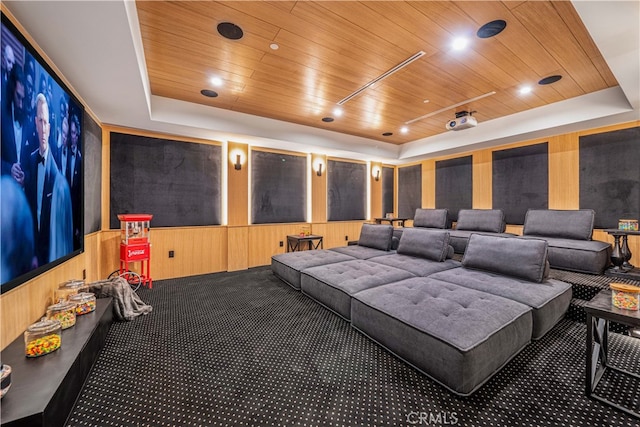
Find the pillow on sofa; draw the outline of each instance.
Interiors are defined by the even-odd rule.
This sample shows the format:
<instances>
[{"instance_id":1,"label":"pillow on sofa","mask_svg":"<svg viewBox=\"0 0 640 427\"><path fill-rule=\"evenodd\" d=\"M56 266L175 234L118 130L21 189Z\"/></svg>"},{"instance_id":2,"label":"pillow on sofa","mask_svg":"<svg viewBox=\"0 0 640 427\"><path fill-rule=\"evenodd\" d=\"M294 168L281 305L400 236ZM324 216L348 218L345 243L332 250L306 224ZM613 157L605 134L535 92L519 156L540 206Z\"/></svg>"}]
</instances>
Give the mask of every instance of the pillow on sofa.
<instances>
[{"instance_id":1,"label":"pillow on sofa","mask_svg":"<svg viewBox=\"0 0 640 427\"><path fill-rule=\"evenodd\" d=\"M502 210L492 209L461 209L458 214L458 219L456 225L456 229L460 230L483 231L488 232L503 233L506 228L505 216Z\"/></svg>"},{"instance_id":2,"label":"pillow on sofa","mask_svg":"<svg viewBox=\"0 0 640 427\"><path fill-rule=\"evenodd\" d=\"M442 230L431 230L415 228L404 228L397 251L398 254L413 256L441 262L446 259L449 252L449 232Z\"/></svg>"},{"instance_id":3,"label":"pillow on sofa","mask_svg":"<svg viewBox=\"0 0 640 427\"><path fill-rule=\"evenodd\" d=\"M538 283L543 281L548 273L547 260L547 241L540 239L524 239L508 237L483 235L472 233L461 263L464 267L483 270L520 278Z\"/></svg>"},{"instance_id":4,"label":"pillow on sofa","mask_svg":"<svg viewBox=\"0 0 640 427\"><path fill-rule=\"evenodd\" d=\"M451 227L451 222L448 211L447 209L424 209L418 208L415 213L413 225L416 227L433 228L446 229Z\"/></svg>"},{"instance_id":5,"label":"pillow on sofa","mask_svg":"<svg viewBox=\"0 0 640 427\"><path fill-rule=\"evenodd\" d=\"M363 224L361 230L360 237L358 241L358 245L386 251L389 251L392 243L393 227L390 225Z\"/></svg>"},{"instance_id":6,"label":"pillow on sofa","mask_svg":"<svg viewBox=\"0 0 640 427\"><path fill-rule=\"evenodd\" d=\"M544 236L580 240L591 240L592 237L595 211L590 209L572 210L555 210L545 209L539 210L531 209L526 212L523 230L523 235Z\"/></svg>"}]
</instances>

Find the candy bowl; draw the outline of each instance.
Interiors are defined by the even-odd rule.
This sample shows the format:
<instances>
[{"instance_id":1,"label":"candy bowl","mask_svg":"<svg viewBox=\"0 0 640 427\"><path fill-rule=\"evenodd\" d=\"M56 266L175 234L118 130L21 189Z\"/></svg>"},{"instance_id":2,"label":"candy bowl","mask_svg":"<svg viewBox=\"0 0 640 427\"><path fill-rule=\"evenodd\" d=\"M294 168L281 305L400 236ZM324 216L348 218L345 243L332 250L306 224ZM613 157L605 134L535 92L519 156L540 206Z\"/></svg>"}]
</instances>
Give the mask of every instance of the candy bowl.
<instances>
[{"instance_id":1,"label":"candy bowl","mask_svg":"<svg viewBox=\"0 0 640 427\"><path fill-rule=\"evenodd\" d=\"M61 347L61 332L62 328L59 320L49 320L44 316L40 321L29 326L24 334L25 348L26 357L31 358L42 356L50 353Z\"/></svg>"},{"instance_id":2,"label":"candy bowl","mask_svg":"<svg viewBox=\"0 0 640 427\"><path fill-rule=\"evenodd\" d=\"M88 287L83 280L76 279L72 279L67 281L60 284L59 288L55 290L55 301L62 299L66 300L72 295L78 294L78 293L86 291Z\"/></svg>"},{"instance_id":3,"label":"candy bowl","mask_svg":"<svg viewBox=\"0 0 640 427\"><path fill-rule=\"evenodd\" d=\"M64 301L60 301L59 303L49 306L47 310L47 318L51 320L57 320L61 323L61 327L63 330L71 327L75 325L76 321L76 304L72 302Z\"/></svg>"},{"instance_id":4,"label":"candy bowl","mask_svg":"<svg viewBox=\"0 0 640 427\"><path fill-rule=\"evenodd\" d=\"M82 292L76 295L72 295L68 298L70 302L75 304L75 308L76 316L78 316L93 312L96 307L96 301L95 294L87 292Z\"/></svg>"},{"instance_id":5,"label":"candy bowl","mask_svg":"<svg viewBox=\"0 0 640 427\"><path fill-rule=\"evenodd\" d=\"M618 308L629 310L639 310L640 291L640 287L635 286L622 283L610 283L610 287L612 292L612 305Z\"/></svg>"},{"instance_id":6,"label":"candy bowl","mask_svg":"<svg viewBox=\"0 0 640 427\"><path fill-rule=\"evenodd\" d=\"M2 364L0 368L1 368L0 389L0 400L7 393L11 385L11 374L12 370L10 365Z\"/></svg>"}]
</instances>

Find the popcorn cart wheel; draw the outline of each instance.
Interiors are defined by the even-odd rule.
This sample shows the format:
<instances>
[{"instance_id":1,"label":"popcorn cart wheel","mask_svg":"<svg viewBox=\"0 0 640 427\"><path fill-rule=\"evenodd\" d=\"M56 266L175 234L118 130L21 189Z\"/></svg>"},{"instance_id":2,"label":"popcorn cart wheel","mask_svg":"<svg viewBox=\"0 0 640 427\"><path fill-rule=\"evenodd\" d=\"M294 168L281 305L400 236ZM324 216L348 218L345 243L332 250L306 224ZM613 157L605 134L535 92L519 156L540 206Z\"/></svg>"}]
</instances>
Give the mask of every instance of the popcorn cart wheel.
<instances>
[{"instance_id":1,"label":"popcorn cart wheel","mask_svg":"<svg viewBox=\"0 0 640 427\"><path fill-rule=\"evenodd\" d=\"M108 277L108 279L112 279L117 277L121 277L126 280L128 284L129 284L133 291L137 291L143 282L142 277L137 273L133 271L128 270L121 273L119 269L112 272Z\"/></svg>"}]
</instances>

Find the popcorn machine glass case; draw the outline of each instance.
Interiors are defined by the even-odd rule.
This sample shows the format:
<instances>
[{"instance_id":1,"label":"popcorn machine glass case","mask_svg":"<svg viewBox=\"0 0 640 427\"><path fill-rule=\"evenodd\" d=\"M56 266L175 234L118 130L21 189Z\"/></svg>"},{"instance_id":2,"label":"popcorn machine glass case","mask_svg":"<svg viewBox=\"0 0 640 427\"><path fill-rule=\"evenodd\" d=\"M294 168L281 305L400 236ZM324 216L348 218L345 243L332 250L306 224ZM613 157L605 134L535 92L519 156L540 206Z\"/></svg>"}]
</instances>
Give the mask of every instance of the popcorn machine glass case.
<instances>
[{"instance_id":1,"label":"popcorn machine glass case","mask_svg":"<svg viewBox=\"0 0 640 427\"><path fill-rule=\"evenodd\" d=\"M150 274L150 242L149 238L150 230L150 221L153 216L149 214L119 214L118 218L121 224L120 263L120 275L126 275L129 271L129 263L134 262L141 262L140 281L151 289L152 281Z\"/></svg>"}]
</instances>

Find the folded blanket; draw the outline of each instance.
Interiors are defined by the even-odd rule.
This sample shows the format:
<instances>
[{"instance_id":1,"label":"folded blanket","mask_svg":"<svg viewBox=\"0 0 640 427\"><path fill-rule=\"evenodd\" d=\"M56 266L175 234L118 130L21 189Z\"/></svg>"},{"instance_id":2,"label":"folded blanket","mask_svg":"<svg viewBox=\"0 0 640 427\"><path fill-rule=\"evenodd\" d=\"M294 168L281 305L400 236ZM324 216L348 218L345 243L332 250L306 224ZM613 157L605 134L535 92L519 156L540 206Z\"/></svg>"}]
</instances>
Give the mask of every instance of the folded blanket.
<instances>
[{"instance_id":1,"label":"folded blanket","mask_svg":"<svg viewBox=\"0 0 640 427\"><path fill-rule=\"evenodd\" d=\"M143 302L137 294L130 286L124 278L120 277L90 283L88 292L93 292L97 298L113 297L113 313L116 319L129 321L141 315L146 315L152 311L152 306Z\"/></svg>"}]
</instances>

